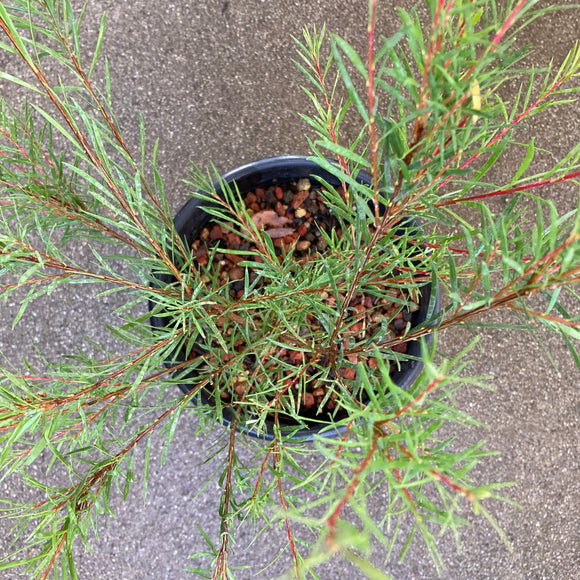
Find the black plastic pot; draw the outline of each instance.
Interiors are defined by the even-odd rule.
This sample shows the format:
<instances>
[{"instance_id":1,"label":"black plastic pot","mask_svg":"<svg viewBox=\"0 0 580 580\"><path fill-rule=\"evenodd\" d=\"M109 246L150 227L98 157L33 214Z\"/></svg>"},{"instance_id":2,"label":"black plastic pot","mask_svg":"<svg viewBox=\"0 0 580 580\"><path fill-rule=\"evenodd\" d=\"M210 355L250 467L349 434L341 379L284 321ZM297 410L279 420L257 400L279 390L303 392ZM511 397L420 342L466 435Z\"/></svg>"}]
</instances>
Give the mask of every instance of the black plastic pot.
<instances>
[{"instance_id":1,"label":"black plastic pot","mask_svg":"<svg viewBox=\"0 0 580 580\"><path fill-rule=\"evenodd\" d=\"M265 159L247 164L223 175L222 180L231 185L234 181L242 195L259 187L264 188L276 183L287 183L306 177L314 181L318 177L335 187L340 185L337 178L312 161L302 156L282 156ZM212 217L200 207L204 203L196 198L191 198L181 209L175 217L174 222L177 231L189 245L197 238ZM409 388L419 376L423 365L418 361L406 361L401 364L400 369L391 374L392 381L403 389ZM428 284L422 287L418 310L412 314L411 325L415 327L425 322L432 297L432 285ZM312 439L313 435L339 436L344 430L314 422L311 427L299 429L293 436L297 439ZM420 341L411 341L408 345L407 354L417 358L421 356ZM155 328L163 328L167 319L152 315L150 324ZM356 179L361 183L371 184L371 176L360 171ZM224 423L229 424L233 419L233 411L224 408ZM180 384L181 389L186 393L192 389L196 378L192 375L190 384ZM273 434L273 424L266 423L268 433L260 433L260 437L271 438ZM185 353L176 353L174 362L165 363L169 366L185 360ZM161 284L168 284L174 281L169 275L157 276ZM433 312L440 311L440 291L433 299L435 303ZM242 431L258 437L254 431L240 427ZM220 185L216 183L216 190L221 193ZM428 344L432 339L430 335L425 338ZM209 395L201 393L202 400ZM296 429L295 424L287 429Z\"/></svg>"}]
</instances>

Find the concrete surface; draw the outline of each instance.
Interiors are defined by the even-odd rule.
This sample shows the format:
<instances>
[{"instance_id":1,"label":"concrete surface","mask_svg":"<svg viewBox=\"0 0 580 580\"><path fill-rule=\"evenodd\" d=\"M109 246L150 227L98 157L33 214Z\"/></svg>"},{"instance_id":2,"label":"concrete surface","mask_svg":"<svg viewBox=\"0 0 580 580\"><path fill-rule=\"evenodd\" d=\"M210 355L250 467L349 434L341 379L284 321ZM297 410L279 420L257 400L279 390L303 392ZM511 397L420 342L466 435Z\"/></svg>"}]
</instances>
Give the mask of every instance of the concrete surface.
<instances>
[{"instance_id":1,"label":"concrete surface","mask_svg":"<svg viewBox=\"0 0 580 580\"><path fill-rule=\"evenodd\" d=\"M299 87L303 79L292 64L294 49L291 35L299 36L304 24L321 26L323 22L362 50L365 39L367 1L337 0L179 0L172 2L103 0L90 2L87 22L93 33L101 10L108 11L109 27L104 50L111 61L115 106L120 121L133 144L138 140L137 111L143 112L150 138L160 138L159 159L172 206L176 211L185 200L189 188L179 181L186 176L190 159L205 167L211 160L223 171L248 161L277 154L308 152L304 125L296 114L308 105ZM442 537L441 548L447 567L443 578L459 580L532 579L566 580L580 577L580 535L579 402L580 375L559 337L539 331L538 338L550 347L560 372L555 371L533 337L489 328L483 331L482 349L474 353L473 373L493 375L497 389L493 392L463 390L457 403L490 427L460 434L467 443L485 437L489 448L501 451L475 469L478 482L512 481L518 484L505 493L522 507L499 503L487 504L515 547L511 554L484 520L476 518L462 536L462 551L458 555L453 538ZM79 569L82 579L121 580L187 579L188 556L206 548L194 524L200 524L217 538L217 483L212 481L194 504L191 499L212 473L211 466L201 464L208 441L194 435L195 422L184 415L165 469L154 468L145 502L138 482L126 504L116 495L113 506L118 515L101 532L91 555L80 552ZM42 302L12 332L10 323L17 304L2 304L0 315L0 348L13 360L28 354L33 344L50 358L68 352L88 334L105 345L113 345L99 321L106 320L113 303L88 301L86 290L73 287ZM541 66L553 59L557 66L580 33L580 8L551 14L533 23L521 41L530 40L538 46L533 62ZM580 139L580 109L575 104L565 110L553 110L529 124L539 136L535 145L548 148L559 158ZM236 575L236 579L272 578L289 564L288 559L263 572L262 568L285 541L282 529L246 550L242 535L235 562L252 566ZM387 570L398 579L436 578L436 572L419 541L403 563L390 563ZM555 200L562 212L574 204L579 188L571 185L546 189L542 194ZM321 580L361 577L346 564L338 560L320 571ZM439 347L449 352L468 335L464 330L442 334ZM392 2L382 2L384 28L387 33L394 29ZM0 520L0 554L7 551L8 523ZM5 482L0 485L1 496L28 493ZM506 172L520 162L507 160L499 169ZM15 572L0 574L0 578L16 578Z\"/></svg>"}]
</instances>

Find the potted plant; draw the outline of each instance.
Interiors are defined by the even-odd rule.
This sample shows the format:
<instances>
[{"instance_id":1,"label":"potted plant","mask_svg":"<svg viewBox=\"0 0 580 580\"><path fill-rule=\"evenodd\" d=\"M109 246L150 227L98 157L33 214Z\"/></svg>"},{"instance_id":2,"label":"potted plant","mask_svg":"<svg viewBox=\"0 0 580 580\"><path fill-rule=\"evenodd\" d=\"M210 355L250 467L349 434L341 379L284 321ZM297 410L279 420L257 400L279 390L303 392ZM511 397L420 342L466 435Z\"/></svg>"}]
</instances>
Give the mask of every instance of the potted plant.
<instances>
[{"instance_id":1,"label":"potted plant","mask_svg":"<svg viewBox=\"0 0 580 580\"><path fill-rule=\"evenodd\" d=\"M133 453L140 444L145 447L145 481L148 473L151 438L161 432L168 444L184 411L197 414L201 431L226 422L219 469L221 530L195 570L203 576L225 578L234 575L229 560L236 519L285 525L293 574L300 578L337 553L372 577L386 577L371 561L371 542L405 551L417 530L440 567L435 541L439 528L457 530L464 522L459 508L464 500L495 523L481 502L496 497L500 484L474 485L468 473L485 453L479 445L460 450L441 433L472 420L455 408L453 394L463 384L487 382L465 373L466 357L476 338L452 358L435 353L433 335L455 324L472 324L484 313L502 308L528 326L537 321L561 333L575 358L580 322L566 308L580 276L580 221L577 210L563 215L537 195L540 188L580 178L578 147L548 170L533 174L534 141L525 146L525 158L508 184L488 179L493 163L510 148L521 148L514 131L530 116L567 97L580 64L578 47L556 71L547 70L536 87L536 72L518 70L524 52L513 49L513 33L541 13L533 1L510 2L498 12L495 2L428 2L431 18L425 29L415 14L399 11L402 26L395 36L379 41L374 2L370 2L367 63L342 38L331 37L329 57L323 58L324 32L306 31L297 52L316 114L304 117L317 137L310 141L311 156L267 159L223 175L195 169L189 180L193 196L173 221L153 152L149 160L143 128L140 153L130 152L107 98L92 80L102 42L104 21L90 65L83 63L77 15L68 2L0 4L3 50L21 58L34 78L2 73L2 78L48 97L49 106L25 105L19 112L3 103L0 131L0 255L4 295L27 289L15 324L32 300L66 283L104 283L107 293L121 291L127 295L112 334L128 345L127 351L48 363L42 373L3 368L0 395L1 463L5 476L16 474L45 495L40 501L9 507L24 546L0 565L6 569L22 564L31 576L46 577L56 568L75 578L73 540L87 542L115 483L127 494L133 477ZM501 100L501 83L523 75L530 81L515 104ZM360 120L360 134L351 142L342 141L341 123L350 113ZM29 474L30 464L48 455L52 470L42 482ZM371 516L372 497L386 491L388 500L378 519ZM408 515L414 526L401 547L397 522ZM45 57L63 68L63 81L49 81ZM255 455L252 463L241 462L238 449L249 444ZM319 538L304 550L298 539L306 529ZM91 251L82 265L72 249L81 242ZM309 473L302 463L315 454L321 466ZM133 314L134 305L148 303L149 312ZM335 71L343 87L335 92ZM495 199L509 200L498 209ZM217 452L208 444L208 459Z\"/></svg>"}]
</instances>

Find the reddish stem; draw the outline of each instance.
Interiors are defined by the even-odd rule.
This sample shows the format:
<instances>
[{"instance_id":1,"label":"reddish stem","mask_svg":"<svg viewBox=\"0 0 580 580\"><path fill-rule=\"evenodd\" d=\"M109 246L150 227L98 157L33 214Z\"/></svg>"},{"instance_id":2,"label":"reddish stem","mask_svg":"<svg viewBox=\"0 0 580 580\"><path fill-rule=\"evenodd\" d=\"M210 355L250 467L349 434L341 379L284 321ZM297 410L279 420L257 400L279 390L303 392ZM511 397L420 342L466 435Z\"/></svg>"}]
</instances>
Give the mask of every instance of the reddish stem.
<instances>
[{"instance_id":1,"label":"reddish stem","mask_svg":"<svg viewBox=\"0 0 580 580\"><path fill-rule=\"evenodd\" d=\"M379 197L378 153L378 144L376 134L375 107L375 89L374 85L375 77L374 46L375 19L376 7L376 0L371 0L370 5L370 11L368 27L368 74L367 85L369 109L369 123L370 139L372 158L372 171L374 195L374 204L375 222L378 223L380 218Z\"/></svg>"},{"instance_id":2,"label":"reddish stem","mask_svg":"<svg viewBox=\"0 0 580 580\"><path fill-rule=\"evenodd\" d=\"M328 95L324 78L316 52L312 50L311 55L318 77L327 112L328 112L329 124L328 129L332 141L336 146L338 143L338 137L336 133L334 122L331 112L331 104ZM350 172L344 156L338 154L338 161L345 174L350 177ZM345 200L348 206L349 202L349 197L348 188L343 181L342 186L345 193Z\"/></svg>"},{"instance_id":3,"label":"reddish stem","mask_svg":"<svg viewBox=\"0 0 580 580\"><path fill-rule=\"evenodd\" d=\"M551 316L531 309L525 308L525 309L517 305L513 304L509 304L508 307L509 308L520 311L533 316L547 320L554 323L561 324L575 328L580 329L580 323L570 320L558 317Z\"/></svg>"},{"instance_id":4,"label":"reddish stem","mask_svg":"<svg viewBox=\"0 0 580 580\"><path fill-rule=\"evenodd\" d=\"M262 462L259 473L258 478L255 485L254 490L252 497L252 502L254 502L256 498L263 476L267 463L269 456L273 449L275 442L274 440L268 448L265 456Z\"/></svg>"},{"instance_id":5,"label":"reddish stem","mask_svg":"<svg viewBox=\"0 0 580 580\"><path fill-rule=\"evenodd\" d=\"M443 379L445 377L438 376L422 391L411 401L406 405L395 412L388 420L379 421L375 424L381 425L389 421L406 413L415 406L423 400L430 392L434 390Z\"/></svg>"},{"instance_id":6,"label":"reddish stem","mask_svg":"<svg viewBox=\"0 0 580 580\"><path fill-rule=\"evenodd\" d=\"M580 170L560 177L536 182L515 187L497 190L489 193L455 199L442 201L434 204L434 207L441 207L469 201L480 200L498 196L514 194L515 193L547 185L550 185L571 180L576 178L580 178ZM423 206L418 209L423 209Z\"/></svg>"},{"instance_id":7,"label":"reddish stem","mask_svg":"<svg viewBox=\"0 0 580 580\"><path fill-rule=\"evenodd\" d=\"M327 544L331 549L335 549L334 540L336 529L338 519L342 510L354 493L360 479L360 474L368 467L377 448L378 437L375 432L371 446L364 459L354 470L352 479L343 496L327 519L328 533L326 540Z\"/></svg>"},{"instance_id":8,"label":"reddish stem","mask_svg":"<svg viewBox=\"0 0 580 580\"><path fill-rule=\"evenodd\" d=\"M529 0L521 0L518 4L510 14L506 20L503 26L497 33L491 43L497 46L501 41L510 26L512 25L520 11L522 10Z\"/></svg>"},{"instance_id":9,"label":"reddish stem","mask_svg":"<svg viewBox=\"0 0 580 580\"><path fill-rule=\"evenodd\" d=\"M487 143L482 149L485 150L500 140L518 124L533 111L564 82L570 77L566 75L556 82L554 84L550 89L540 96L537 100L518 116L504 129ZM460 169L464 169L477 159L483 154L483 151L479 151L476 153L460 166ZM438 187L442 187L452 180L452 175L439 184Z\"/></svg>"},{"instance_id":10,"label":"reddish stem","mask_svg":"<svg viewBox=\"0 0 580 580\"><path fill-rule=\"evenodd\" d=\"M448 477L442 473L434 469L429 469L428 471L437 481L441 481L450 487L455 491L463 495L471 501L474 499L471 491L459 485L454 482ZM410 459L415 460L415 459L408 449L405 448L399 444L397 444L397 448Z\"/></svg>"},{"instance_id":11,"label":"reddish stem","mask_svg":"<svg viewBox=\"0 0 580 580\"><path fill-rule=\"evenodd\" d=\"M295 543L289 520L287 514L287 506L280 476L277 476L277 483L281 504L284 512L284 516L288 540L290 544L293 559L295 567L296 576L297 580L300 580L300 576L299 561ZM274 470L279 473L280 470L280 451L277 440L274 443Z\"/></svg>"},{"instance_id":12,"label":"reddish stem","mask_svg":"<svg viewBox=\"0 0 580 580\"><path fill-rule=\"evenodd\" d=\"M410 504L414 513L418 513L416 508L415 503L407 487L402 487L402 490ZM403 483L402 482L402 477L400 471L395 467L393 467L392 470L399 484ZM389 462L393 463L394 460L390 452L387 449L386 455Z\"/></svg>"}]
</instances>

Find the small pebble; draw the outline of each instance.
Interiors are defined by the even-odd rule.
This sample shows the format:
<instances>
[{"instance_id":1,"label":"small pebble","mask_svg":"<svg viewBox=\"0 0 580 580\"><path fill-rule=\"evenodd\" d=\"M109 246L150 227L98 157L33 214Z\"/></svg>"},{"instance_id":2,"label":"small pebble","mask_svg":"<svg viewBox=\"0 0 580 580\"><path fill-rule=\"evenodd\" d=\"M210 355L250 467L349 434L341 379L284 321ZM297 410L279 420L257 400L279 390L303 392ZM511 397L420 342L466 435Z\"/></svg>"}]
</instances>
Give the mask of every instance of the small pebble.
<instances>
[{"instance_id":1,"label":"small pebble","mask_svg":"<svg viewBox=\"0 0 580 580\"><path fill-rule=\"evenodd\" d=\"M243 268L239 267L233 267L229 272L230 280L239 280L244 278L244 272Z\"/></svg>"},{"instance_id":2,"label":"small pebble","mask_svg":"<svg viewBox=\"0 0 580 580\"><path fill-rule=\"evenodd\" d=\"M300 363L303 361L304 353L300 351L291 350L289 354L289 358L294 362L296 363Z\"/></svg>"},{"instance_id":3,"label":"small pebble","mask_svg":"<svg viewBox=\"0 0 580 580\"><path fill-rule=\"evenodd\" d=\"M306 191L299 191L294 197L292 203L292 207L295 209L299 208L308 197L308 192Z\"/></svg>"},{"instance_id":4,"label":"small pebble","mask_svg":"<svg viewBox=\"0 0 580 580\"><path fill-rule=\"evenodd\" d=\"M393 325L393 326L397 332L399 332L403 330L405 326L405 321L401 318L399 319L394 320Z\"/></svg>"},{"instance_id":5,"label":"small pebble","mask_svg":"<svg viewBox=\"0 0 580 580\"><path fill-rule=\"evenodd\" d=\"M296 243L296 249L300 251L304 251L310 248L311 244L311 242L307 240L302 240Z\"/></svg>"},{"instance_id":6,"label":"small pebble","mask_svg":"<svg viewBox=\"0 0 580 580\"><path fill-rule=\"evenodd\" d=\"M212 228L210 234L210 238L213 240L221 239L223 236L223 232L221 228L218 224L215 224Z\"/></svg>"},{"instance_id":7,"label":"small pebble","mask_svg":"<svg viewBox=\"0 0 580 580\"><path fill-rule=\"evenodd\" d=\"M298 191L307 191L311 189L311 183L309 179L307 178L300 178L297 183L297 187Z\"/></svg>"},{"instance_id":8,"label":"small pebble","mask_svg":"<svg viewBox=\"0 0 580 580\"><path fill-rule=\"evenodd\" d=\"M265 195L265 199L266 203L270 206L274 206L277 199L277 198L273 189L274 188L270 188L266 191Z\"/></svg>"},{"instance_id":9,"label":"small pebble","mask_svg":"<svg viewBox=\"0 0 580 580\"><path fill-rule=\"evenodd\" d=\"M296 218L301 218L305 216L307 212L306 209L302 208L298 208L297 210L296 208L295 214L294 214Z\"/></svg>"}]
</instances>

